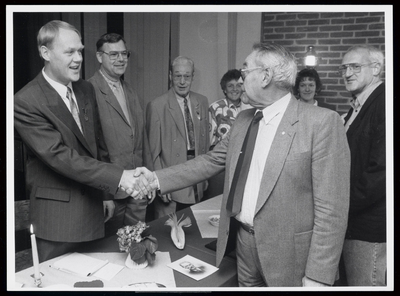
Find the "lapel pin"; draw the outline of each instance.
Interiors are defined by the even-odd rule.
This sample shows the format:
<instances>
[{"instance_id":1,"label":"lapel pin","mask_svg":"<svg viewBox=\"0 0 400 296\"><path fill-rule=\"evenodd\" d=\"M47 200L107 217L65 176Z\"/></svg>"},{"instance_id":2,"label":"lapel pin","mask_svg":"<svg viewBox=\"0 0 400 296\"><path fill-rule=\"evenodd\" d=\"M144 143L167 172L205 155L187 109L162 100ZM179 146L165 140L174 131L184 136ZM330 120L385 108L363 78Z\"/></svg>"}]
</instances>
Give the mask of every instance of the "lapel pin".
<instances>
[{"instance_id":1,"label":"lapel pin","mask_svg":"<svg viewBox=\"0 0 400 296\"><path fill-rule=\"evenodd\" d=\"M283 130L282 135L285 135L285 132Z\"/></svg>"}]
</instances>

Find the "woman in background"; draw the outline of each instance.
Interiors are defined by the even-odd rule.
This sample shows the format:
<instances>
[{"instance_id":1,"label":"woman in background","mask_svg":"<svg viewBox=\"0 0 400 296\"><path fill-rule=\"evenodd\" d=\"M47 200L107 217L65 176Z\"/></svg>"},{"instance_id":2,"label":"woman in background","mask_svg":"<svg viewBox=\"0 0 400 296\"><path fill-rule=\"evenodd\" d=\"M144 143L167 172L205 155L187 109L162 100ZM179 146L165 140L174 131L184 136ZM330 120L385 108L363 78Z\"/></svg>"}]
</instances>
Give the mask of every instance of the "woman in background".
<instances>
[{"instance_id":1,"label":"woman in background","mask_svg":"<svg viewBox=\"0 0 400 296\"><path fill-rule=\"evenodd\" d=\"M241 102L242 88L242 83L238 81L241 76L240 70L233 69L226 72L223 76L220 82L221 87L224 94L225 98L212 103L209 108L210 122L210 150L212 150L217 143L225 137L239 112L250 107L249 105L244 104Z\"/></svg>"},{"instance_id":2,"label":"woman in background","mask_svg":"<svg viewBox=\"0 0 400 296\"><path fill-rule=\"evenodd\" d=\"M324 107L336 111L335 107L331 105L325 103L321 100L316 100L316 96L322 88L322 83L318 74L315 69L306 68L300 71L297 76L294 90L295 94L299 100L309 104L312 104L320 107Z\"/></svg>"}]
</instances>

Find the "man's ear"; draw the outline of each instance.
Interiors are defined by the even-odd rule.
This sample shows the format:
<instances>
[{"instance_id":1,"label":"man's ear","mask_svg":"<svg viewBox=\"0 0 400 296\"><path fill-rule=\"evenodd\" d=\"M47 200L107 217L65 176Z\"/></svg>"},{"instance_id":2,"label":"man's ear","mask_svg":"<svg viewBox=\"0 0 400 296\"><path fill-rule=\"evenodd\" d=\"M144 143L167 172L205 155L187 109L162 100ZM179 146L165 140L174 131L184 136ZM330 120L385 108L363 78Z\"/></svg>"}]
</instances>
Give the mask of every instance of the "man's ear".
<instances>
[{"instance_id":1,"label":"man's ear","mask_svg":"<svg viewBox=\"0 0 400 296\"><path fill-rule=\"evenodd\" d=\"M380 63L376 63L373 67L373 75L375 76L379 76L382 70L382 65Z\"/></svg>"},{"instance_id":2,"label":"man's ear","mask_svg":"<svg viewBox=\"0 0 400 296\"><path fill-rule=\"evenodd\" d=\"M49 50L46 46L42 45L40 48L40 52L41 56L45 61L49 61L50 60L49 53L50 55Z\"/></svg>"},{"instance_id":3,"label":"man's ear","mask_svg":"<svg viewBox=\"0 0 400 296\"><path fill-rule=\"evenodd\" d=\"M272 73L269 71L272 71L268 68L267 68L263 70L263 73L261 77L262 77L262 87L264 88L270 84L272 79Z\"/></svg>"},{"instance_id":4,"label":"man's ear","mask_svg":"<svg viewBox=\"0 0 400 296\"><path fill-rule=\"evenodd\" d=\"M96 57L99 63L102 64L102 53L100 52L96 52Z\"/></svg>"}]
</instances>

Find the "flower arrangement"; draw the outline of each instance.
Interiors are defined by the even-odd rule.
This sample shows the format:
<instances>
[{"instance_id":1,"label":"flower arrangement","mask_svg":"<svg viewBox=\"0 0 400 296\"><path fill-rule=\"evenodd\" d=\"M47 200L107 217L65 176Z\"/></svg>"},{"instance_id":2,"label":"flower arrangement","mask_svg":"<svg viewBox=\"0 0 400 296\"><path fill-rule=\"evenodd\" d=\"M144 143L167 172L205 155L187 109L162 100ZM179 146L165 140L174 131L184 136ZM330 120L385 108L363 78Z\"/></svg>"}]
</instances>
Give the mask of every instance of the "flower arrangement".
<instances>
[{"instance_id":1,"label":"flower arrangement","mask_svg":"<svg viewBox=\"0 0 400 296\"><path fill-rule=\"evenodd\" d=\"M119 229L117 233L118 237L117 240L119 244L120 251L123 251L129 253L125 263L127 267L132 268L145 268L148 264L152 265L155 260L155 253L158 247L158 243L156 238L147 233L146 229L150 227L144 222L139 221L136 225L130 226L126 226Z\"/></svg>"}]
</instances>

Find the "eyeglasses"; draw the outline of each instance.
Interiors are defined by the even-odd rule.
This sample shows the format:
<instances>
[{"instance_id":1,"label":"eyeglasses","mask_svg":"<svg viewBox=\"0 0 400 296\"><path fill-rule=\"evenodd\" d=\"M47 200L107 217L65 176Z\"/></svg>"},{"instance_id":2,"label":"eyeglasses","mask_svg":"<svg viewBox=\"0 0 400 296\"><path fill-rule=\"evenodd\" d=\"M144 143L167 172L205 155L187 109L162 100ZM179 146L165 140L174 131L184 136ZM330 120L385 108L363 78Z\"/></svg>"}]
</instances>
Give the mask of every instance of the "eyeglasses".
<instances>
[{"instance_id":1,"label":"eyeglasses","mask_svg":"<svg viewBox=\"0 0 400 296\"><path fill-rule=\"evenodd\" d=\"M343 76L344 75L346 74L347 70L348 69L354 73L358 73L360 72L362 67L372 65L370 64L374 64L377 62L373 62L371 63L363 64L353 63L341 65L338 69L338 73Z\"/></svg>"},{"instance_id":2,"label":"eyeglasses","mask_svg":"<svg viewBox=\"0 0 400 296\"><path fill-rule=\"evenodd\" d=\"M253 68L245 69L240 69L241 77L244 82L245 79L249 72L250 72L257 69L266 69L263 67L257 67ZM246 72L247 74L245 74Z\"/></svg>"},{"instance_id":3,"label":"eyeglasses","mask_svg":"<svg viewBox=\"0 0 400 296\"><path fill-rule=\"evenodd\" d=\"M119 56L120 54L123 59L128 59L130 56L130 51L112 51L108 53L104 51L98 51L105 54L109 56L110 60L116 60Z\"/></svg>"},{"instance_id":4,"label":"eyeglasses","mask_svg":"<svg viewBox=\"0 0 400 296\"><path fill-rule=\"evenodd\" d=\"M192 79L193 75L183 75L177 74L175 75L176 74L172 75L174 81L181 81L182 77L183 77L185 81L190 81Z\"/></svg>"}]
</instances>

